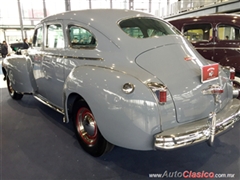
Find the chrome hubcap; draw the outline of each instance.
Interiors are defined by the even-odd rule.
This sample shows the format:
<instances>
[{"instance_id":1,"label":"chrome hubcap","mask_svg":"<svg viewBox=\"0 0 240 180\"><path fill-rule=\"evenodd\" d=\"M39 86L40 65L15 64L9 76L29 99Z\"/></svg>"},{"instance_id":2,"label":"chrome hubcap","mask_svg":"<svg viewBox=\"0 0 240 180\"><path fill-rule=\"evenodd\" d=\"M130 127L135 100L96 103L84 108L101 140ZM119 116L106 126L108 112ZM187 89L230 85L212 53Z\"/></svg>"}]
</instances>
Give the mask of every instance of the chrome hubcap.
<instances>
[{"instance_id":1,"label":"chrome hubcap","mask_svg":"<svg viewBox=\"0 0 240 180\"><path fill-rule=\"evenodd\" d=\"M91 116L87 115L84 117L84 118L82 123L83 127L87 133L88 135L93 136L95 132L95 123Z\"/></svg>"},{"instance_id":2,"label":"chrome hubcap","mask_svg":"<svg viewBox=\"0 0 240 180\"><path fill-rule=\"evenodd\" d=\"M95 120L90 110L86 108L80 108L77 113L76 121L76 125L78 133L85 143L89 145L93 145L96 141L97 137L97 125Z\"/></svg>"}]
</instances>

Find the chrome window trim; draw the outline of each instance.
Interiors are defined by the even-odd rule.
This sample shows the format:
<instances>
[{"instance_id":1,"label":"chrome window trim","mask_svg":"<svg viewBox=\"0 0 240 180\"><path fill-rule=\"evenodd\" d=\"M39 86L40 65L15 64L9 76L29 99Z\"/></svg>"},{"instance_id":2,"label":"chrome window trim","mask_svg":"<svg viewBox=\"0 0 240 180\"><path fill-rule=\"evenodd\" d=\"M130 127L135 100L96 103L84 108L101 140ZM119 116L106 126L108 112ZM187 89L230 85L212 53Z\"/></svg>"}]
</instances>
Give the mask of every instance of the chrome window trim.
<instances>
[{"instance_id":1,"label":"chrome window trim","mask_svg":"<svg viewBox=\"0 0 240 180\"><path fill-rule=\"evenodd\" d=\"M205 50L206 49L211 50L216 49L227 50L225 49L230 50L240 50L240 48L235 47L237 48L229 47L198 47L195 49Z\"/></svg>"}]
</instances>

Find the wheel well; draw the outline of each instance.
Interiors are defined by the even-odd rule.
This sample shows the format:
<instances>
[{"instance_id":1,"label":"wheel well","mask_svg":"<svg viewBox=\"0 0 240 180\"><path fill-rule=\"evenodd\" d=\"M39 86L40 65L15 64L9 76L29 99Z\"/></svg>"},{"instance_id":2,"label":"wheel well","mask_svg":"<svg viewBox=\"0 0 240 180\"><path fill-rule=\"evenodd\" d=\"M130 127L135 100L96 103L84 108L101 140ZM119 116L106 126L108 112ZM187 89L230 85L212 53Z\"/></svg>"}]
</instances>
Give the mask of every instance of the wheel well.
<instances>
[{"instance_id":1,"label":"wheel well","mask_svg":"<svg viewBox=\"0 0 240 180\"><path fill-rule=\"evenodd\" d=\"M69 95L67 101L67 108L68 112L66 113L68 113L69 121L72 120L72 116L74 104L79 100L85 101L85 99L83 97L76 93L73 93Z\"/></svg>"},{"instance_id":2,"label":"wheel well","mask_svg":"<svg viewBox=\"0 0 240 180\"><path fill-rule=\"evenodd\" d=\"M6 77L6 72L5 68L2 67L2 71L5 77Z\"/></svg>"}]
</instances>

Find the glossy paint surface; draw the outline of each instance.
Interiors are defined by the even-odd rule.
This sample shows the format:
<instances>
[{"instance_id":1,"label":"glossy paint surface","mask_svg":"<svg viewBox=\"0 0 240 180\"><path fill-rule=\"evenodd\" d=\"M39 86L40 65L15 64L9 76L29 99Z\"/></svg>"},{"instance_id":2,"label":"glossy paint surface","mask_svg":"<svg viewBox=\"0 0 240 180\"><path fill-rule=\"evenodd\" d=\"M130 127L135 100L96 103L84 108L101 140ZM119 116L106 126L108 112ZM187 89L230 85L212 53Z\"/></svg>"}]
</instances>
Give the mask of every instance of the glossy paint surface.
<instances>
[{"instance_id":1,"label":"glossy paint surface","mask_svg":"<svg viewBox=\"0 0 240 180\"><path fill-rule=\"evenodd\" d=\"M12 81L17 81L14 90L24 93L32 93L43 98L49 103L64 111L67 122L71 120L69 112L76 98L82 97L89 106L100 130L106 140L118 146L141 150L149 150L153 148L154 135L174 127L208 117L209 113L216 108L214 97L210 95L203 95L202 91L212 84L220 84L225 92L219 97L221 101L216 110L220 111L229 103L232 96L232 86L225 73L220 70L220 78L206 83L201 83L201 75L200 68L208 63L192 46L188 41L178 34L144 39L132 38L122 31L118 24L119 20L135 17L154 17L151 15L135 11L119 10L87 10L67 12L49 17L41 21L40 25L44 27L44 37L46 37L46 28L48 24L57 23L62 25L64 42L64 48L48 48L44 42L40 47L33 47L29 49L27 55L17 58L9 57L5 65L8 73L14 70ZM75 24L90 31L96 37L97 46L91 49L81 48L71 48L68 35L68 24ZM149 82L167 85L167 100L166 104L160 104L155 93L147 86ZM127 83L134 84L134 91L128 94L123 91L123 86Z\"/></svg>"},{"instance_id":2,"label":"glossy paint surface","mask_svg":"<svg viewBox=\"0 0 240 180\"><path fill-rule=\"evenodd\" d=\"M201 75L200 69L199 67L204 65L206 62L191 49L187 46L185 40L181 38L176 38L176 42L167 44L163 47L156 48L145 53L138 57L136 61L139 65L155 75L160 78L163 83L166 84L175 104L176 114L178 122L183 122L190 121L193 119L201 119L205 117L209 112L209 110L214 111L215 107L213 103L213 96L211 97L202 94L203 89L205 89L214 82L207 83L202 84L199 78ZM220 84L225 87L225 92L221 96L222 103L221 106L224 107L228 102L231 97L231 89L227 87L228 82L225 80L215 82ZM183 59L188 56L193 58L190 62ZM160 54L164 58L164 62L159 58ZM171 52L171 49L174 49L174 53ZM149 60L148 57L153 57ZM166 70L168 72L166 75Z\"/></svg>"}]
</instances>

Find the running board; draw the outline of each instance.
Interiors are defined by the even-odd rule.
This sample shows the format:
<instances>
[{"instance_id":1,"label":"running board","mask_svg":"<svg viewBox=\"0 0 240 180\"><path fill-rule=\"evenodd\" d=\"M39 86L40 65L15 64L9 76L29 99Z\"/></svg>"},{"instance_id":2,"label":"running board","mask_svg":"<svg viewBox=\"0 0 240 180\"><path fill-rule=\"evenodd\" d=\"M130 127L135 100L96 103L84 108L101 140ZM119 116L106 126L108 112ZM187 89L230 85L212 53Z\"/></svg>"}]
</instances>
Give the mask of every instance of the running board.
<instances>
[{"instance_id":1,"label":"running board","mask_svg":"<svg viewBox=\"0 0 240 180\"><path fill-rule=\"evenodd\" d=\"M65 115L64 112L64 110L57 107L49 102L43 98L41 98L41 96L34 95L35 100L36 99L47 106L64 115ZM66 118L63 118L63 122L65 122L64 119Z\"/></svg>"}]
</instances>

